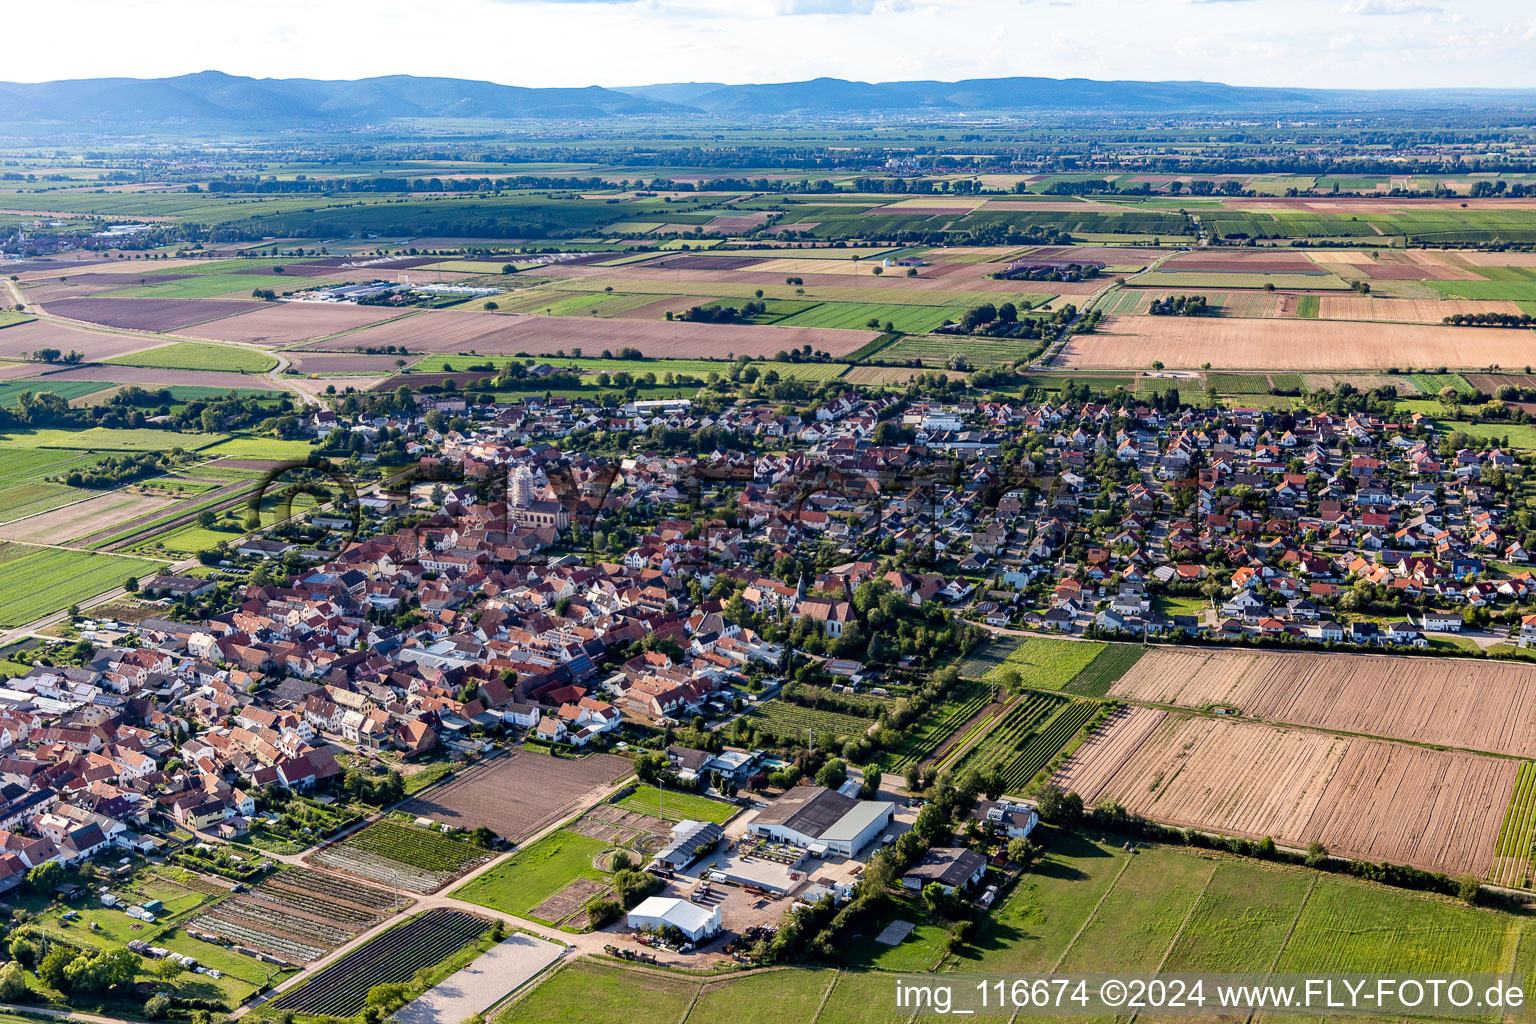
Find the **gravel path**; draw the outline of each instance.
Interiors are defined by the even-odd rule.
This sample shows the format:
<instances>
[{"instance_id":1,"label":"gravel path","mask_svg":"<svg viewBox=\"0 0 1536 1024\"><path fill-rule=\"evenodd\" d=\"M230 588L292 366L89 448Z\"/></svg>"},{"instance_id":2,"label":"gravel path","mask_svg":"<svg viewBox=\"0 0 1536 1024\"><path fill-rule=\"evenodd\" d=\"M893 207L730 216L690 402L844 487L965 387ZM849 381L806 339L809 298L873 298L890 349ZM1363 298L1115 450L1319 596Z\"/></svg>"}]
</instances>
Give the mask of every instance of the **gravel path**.
<instances>
[{"instance_id":1,"label":"gravel path","mask_svg":"<svg viewBox=\"0 0 1536 1024\"><path fill-rule=\"evenodd\" d=\"M531 979L567 952L565 947L524 934L513 934L463 969L455 973L397 1012L393 1018L401 1024L458 1024L483 1011Z\"/></svg>"}]
</instances>

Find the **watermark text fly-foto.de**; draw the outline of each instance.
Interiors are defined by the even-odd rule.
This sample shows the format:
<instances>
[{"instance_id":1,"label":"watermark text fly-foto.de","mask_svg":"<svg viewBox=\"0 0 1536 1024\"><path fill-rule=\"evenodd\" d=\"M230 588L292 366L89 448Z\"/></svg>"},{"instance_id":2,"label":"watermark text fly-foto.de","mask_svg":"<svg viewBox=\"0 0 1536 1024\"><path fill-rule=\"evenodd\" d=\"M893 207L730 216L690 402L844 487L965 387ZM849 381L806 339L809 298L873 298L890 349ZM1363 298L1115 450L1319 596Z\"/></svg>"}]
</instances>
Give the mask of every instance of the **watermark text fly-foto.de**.
<instances>
[{"instance_id":1,"label":"watermark text fly-foto.de","mask_svg":"<svg viewBox=\"0 0 1536 1024\"><path fill-rule=\"evenodd\" d=\"M1225 974L1129 975L1081 974L1038 977L955 974L941 977L896 977L893 982L893 1009L900 1012L942 1016L972 1016L1028 1014L1114 1014L1126 1012L1203 1015L1234 1012L1285 1011L1336 1014L1442 1016L1525 1013L1527 1006L1525 978L1512 974L1381 975Z\"/></svg>"}]
</instances>

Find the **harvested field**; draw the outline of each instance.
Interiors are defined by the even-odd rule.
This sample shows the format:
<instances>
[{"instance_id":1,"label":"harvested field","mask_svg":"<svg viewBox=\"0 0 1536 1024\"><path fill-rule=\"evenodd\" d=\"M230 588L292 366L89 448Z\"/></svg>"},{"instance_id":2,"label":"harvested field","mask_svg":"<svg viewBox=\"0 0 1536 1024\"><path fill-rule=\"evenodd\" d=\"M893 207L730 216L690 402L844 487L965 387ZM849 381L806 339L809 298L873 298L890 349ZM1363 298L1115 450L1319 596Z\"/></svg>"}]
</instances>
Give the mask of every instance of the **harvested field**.
<instances>
[{"instance_id":1,"label":"harvested field","mask_svg":"<svg viewBox=\"0 0 1536 1024\"><path fill-rule=\"evenodd\" d=\"M116 364L104 364L85 367L77 367L48 374L47 380L80 380L103 381L119 384L134 384L150 389L180 385L208 387L221 389L281 391L280 387L265 376L258 374L244 374L232 371L167 369L148 366L136 366ZM147 351L157 346L148 339L142 339L148 344L135 345L135 351Z\"/></svg>"},{"instance_id":2,"label":"harvested field","mask_svg":"<svg viewBox=\"0 0 1536 1024\"><path fill-rule=\"evenodd\" d=\"M484 825L516 844L574 812L580 803L596 799L633 769L630 761L602 753L581 758L562 758L529 751L497 759L491 763L462 773L432 790L430 796L410 800L399 808L406 813L468 828Z\"/></svg>"},{"instance_id":3,"label":"harvested field","mask_svg":"<svg viewBox=\"0 0 1536 1024\"><path fill-rule=\"evenodd\" d=\"M1304 730L1134 708L1120 714L1092 735L1060 768L1053 780L1091 804L1113 801L1135 814L1176 825L1276 841L1299 847L1318 840L1336 855L1402 864L1454 874L1487 871L1518 768L1514 761Z\"/></svg>"},{"instance_id":4,"label":"harvested field","mask_svg":"<svg viewBox=\"0 0 1536 1024\"><path fill-rule=\"evenodd\" d=\"M83 353L87 361L94 361L151 348L164 343L161 339L108 334L39 320L0 330L0 357L24 358L39 349L51 347L67 352L73 349Z\"/></svg>"},{"instance_id":5,"label":"harvested field","mask_svg":"<svg viewBox=\"0 0 1536 1024\"><path fill-rule=\"evenodd\" d=\"M1074 336L1065 346L1057 364L1064 368L1141 368L1157 359L1174 368L1194 368L1208 362L1218 369L1283 369L1291 371L1369 369L1414 365L1467 366L1473 359L1480 365L1525 365L1536 352L1536 338L1529 330L1480 328L1475 339L1466 338L1467 329L1444 326L1376 323L1361 325L1338 321L1275 319L1211 319L1180 317L1132 317L1111 316L1096 333Z\"/></svg>"},{"instance_id":6,"label":"harvested field","mask_svg":"<svg viewBox=\"0 0 1536 1024\"><path fill-rule=\"evenodd\" d=\"M83 492L94 495L74 503L0 526L0 539L36 543L64 543L136 517L154 512L175 503L174 499L119 491L105 493Z\"/></svg>"},{"instance_id":7,"label":"harvested field","mask_svg":"<svg viewBox=\"0 0 1536 1024\"><path fill-rule=\"evenodd\" d=\"M400 316L400 310L377 307L312 302L302 303L264 303L261 308L190 328L183 332L189 336L217 340L279 346L317 339L383 322Z\"/></svg>"},{"instance_id":8,"label":"harvested field","mask_svg":"<svg viewBox=\"0 0 1536 1024\"><path fill-rule=\"evenodd\" d=\"M370 928L411 902L404 898L398 907L394 894L323 873L291 867L270 876L253 889L215 904L186 925L189 931L210 933L299 965L312 961Z\"/></svg>"},{"instance_id":9,"label":"harvested field","mask_svg":"<svg viewBox=\"0 0 1536 1024\"><path fill-rule=\"evenodd\" d=\"M1406 660L1399 656L1178 649L1156 649L1148 653L1109 690L1113 697L1189 707L1231 706L1254 718L1428 744L1519 756L1536 756L1536 666L1516 662L1421 658Z\"/></svg>"},{"instance_id":10,"label":"harvested field","mask_svg":"<svg viewBox=\"0 0 1536 1024\"><path fill-rule=\"evenodd\" d=\"M1319 318L1325 320L1341 320L1386 322L1395 321L1440 324L1444 317L1457 314L1498 313L1519 316L1523 310L1513 301L1438 300L1426 299L1384 298L1351 294L1319 296Z\"/></svg>"},{"instance_id":11,"label":"harvested field","mask_svg":"<svg viewBox=\"0 0 1536 1024\"><path fill-rule=\"evenodd\" d=\"M422 314L360 331L331 341L312 343L303 348L336 351L393 344L406 346L410 352L460 352L474 348L478 354L550 354L578 347L590 352L634 346L650 357L689 357L738 355L765 356L806 345L837 357L852 352L876 337L878 332L768 326L707 324L541 316L438 312Z\"/></svg>"},{"instance_id":12,"label":"harvested field","mask_svg":"<svg viewBox=\"0 0 1536 1024\"><path fill-rule=\"evenodd\" d=\"M900 385L927 371L923 368L915 367L902 368L897 366L893 368L865 366L853 366L840 378L852 384L879 385L883 384ZM957 375L954 371L949 371L951 378Z\"/></svg>"},{"instance_id":13,"label":"harvested field","mask_svg":"<svg viewBox=\"0 0 1536 1024\"><path fill-rule=\"evenodd\" d=\"M62 317L112 327L146 331L161 332L218 318L261 309L265 303L239 300L77 298L48 302L47 312Z\"/></svg>"}]
</instances>

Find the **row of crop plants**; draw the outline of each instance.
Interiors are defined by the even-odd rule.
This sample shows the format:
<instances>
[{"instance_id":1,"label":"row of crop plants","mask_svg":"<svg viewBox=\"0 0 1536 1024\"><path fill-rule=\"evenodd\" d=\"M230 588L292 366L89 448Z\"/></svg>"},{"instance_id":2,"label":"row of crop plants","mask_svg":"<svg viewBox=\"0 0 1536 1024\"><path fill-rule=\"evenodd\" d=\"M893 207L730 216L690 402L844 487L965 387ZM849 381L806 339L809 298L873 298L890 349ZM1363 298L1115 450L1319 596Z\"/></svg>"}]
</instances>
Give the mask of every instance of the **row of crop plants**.
<instances>
[{"instance_id":1,"label":"row of crop plants","mask_svg":"<svg viewBox=\"0 0 1536 1024\"><path fill-rule=\"evenodd\" d=\"M959 763L964 766L982 769L1007 762L1029 739L1037 726L1047 718L1063 703L1063 699L1046 694L1030 693L1020 699L1001 721L993 725L984 739L963 756Z\"/></svg>"},{"instance_id":2,"label":"row of crop plants","mask_svg":"<svg viewBox=\"0 0 1536 1024\"><path fill-rule=\"evenodd\" d=\"M488 929L487 922L477 916L445 908L436 907L387 932L331 964L301 986L272 1000L273 1008L311 1015L350 1017L362 1011L371 989L377 985L403 983L441 962L476 939Z\"/></svg>"},{"instance_id":3,"label":"row of crop plants","mask_svg":"<svg viewBox=\"0 0 1536 1024\"><path fill-rule=\"evenodd\" d=\"M1102 705L1092 700L1078 700L1065 706L1019 750L1017 757L1008 762L1004 770L1005 791L1018 792L1034 778L1099 711Z\"/></svg>"},{"instance_id":4,"label":"row of crop plants","mask_svg":"<svg viewBox=\"0 0 1536 1024\"><path fill-rule=\"evenodd\" d=\"M1519 767L1515 786L1497 842L1489 881L1497 885L1529 887L1533 845L1536 840L1536 763L1522 762Z\"/></svg>"}]
</instances>

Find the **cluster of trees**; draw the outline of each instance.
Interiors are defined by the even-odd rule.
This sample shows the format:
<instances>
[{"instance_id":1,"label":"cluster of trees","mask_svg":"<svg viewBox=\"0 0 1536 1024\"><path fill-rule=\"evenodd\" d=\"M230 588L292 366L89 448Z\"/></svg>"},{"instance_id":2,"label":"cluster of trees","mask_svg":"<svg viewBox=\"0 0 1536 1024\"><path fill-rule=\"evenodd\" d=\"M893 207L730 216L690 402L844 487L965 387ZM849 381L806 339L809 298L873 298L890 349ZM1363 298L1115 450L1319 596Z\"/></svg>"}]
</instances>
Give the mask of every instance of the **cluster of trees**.
<instances>
[{"instance_id":1,"label":"cluster of trees","mask_svg":"<svg viewBox=\"0 0 1536 1024\"><path fill-rule=\"evenodd\" d=\"M1154 298L1148 308L1148 314L1155 316L1207 316L1211 311L1204 295L1184 295L1180 294L1158 299Z\"/></svg>"},{"instance_id":2,"label":"cluster of trees","mask_svg":"<svg viewBox=\"0 0 1536 1024\"><path fill-rule=\"evenodd\" d=\"M687 322L718 323L730 323L750 320L764 313L767 305L761 301L748 301L740 308L732 306L692 306L682 313L680 318ZM666 318L673 319L672 315L669 311Z\"/></svg>"},{"instance_id":3,"label":"cluster of trees","mask_svg":"<svg viewBox=\"0 0 1536 1024\"><path fill-rule=\"evenodd\" d=\"M84 354L77 350L72 349L63 354L60 349L52 347L45 347L33 350L32 358L41 362L52 363L77 364L84 360Z\"/></svg>"},{"instance_id":4,"label":"cluster of trees","mask_svg":"<svg viewBox=\"0 0 1536 1024\"><path fill-rule=\"evenodd\" d=\"M1528 313L1517 314L1490 312L1458 313L1444 318L1443 323L1449 325L1475 327L1531 327L1534 318Z\"/></svg>"},{"instance_id":5,"label":"cluster of trees","mask_svg":"<svg viewBox=\"0 0 1536 1024\"><path fill-rule=\"evenodd\" d=\"M168 471L187 459L187 453L178 446L167 453L151 452L130 453L104 457L88 467L72 470L58 479L69 486L91 489L108 489Z\"/></svg>"}]
</instances>

